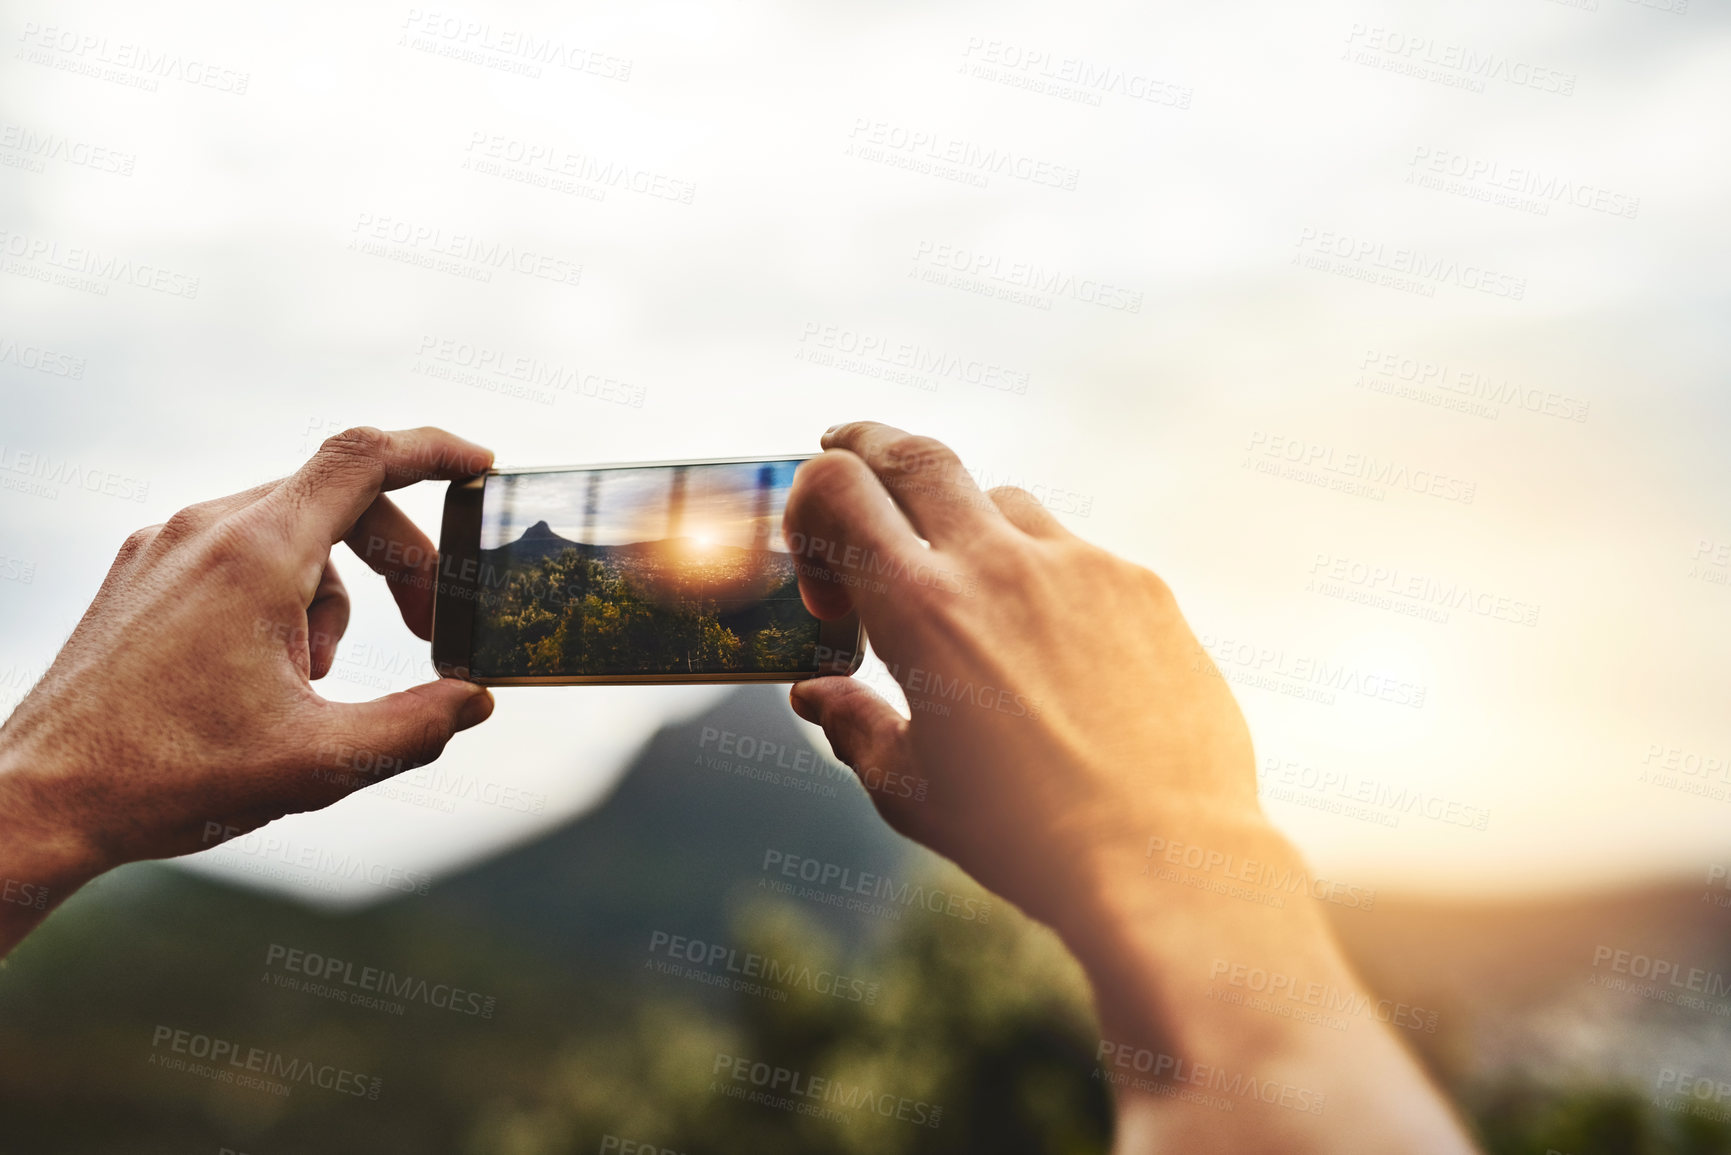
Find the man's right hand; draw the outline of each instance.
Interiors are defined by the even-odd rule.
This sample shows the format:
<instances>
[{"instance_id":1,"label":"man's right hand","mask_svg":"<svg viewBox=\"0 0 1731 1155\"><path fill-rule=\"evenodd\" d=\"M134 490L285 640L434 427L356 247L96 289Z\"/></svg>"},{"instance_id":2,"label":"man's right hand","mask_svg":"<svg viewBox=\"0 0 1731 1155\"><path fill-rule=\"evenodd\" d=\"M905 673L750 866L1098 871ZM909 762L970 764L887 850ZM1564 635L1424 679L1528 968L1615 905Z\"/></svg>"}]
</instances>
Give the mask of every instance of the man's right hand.
<instances>
[{"instance_id":1,"label":"man's right hand","mask_svg":"<svg viewBox=\"0 0 1731 1155\"><path fill-rule=\"evenodd\" d=\"M841 542L821 555L843 580L826 582L810 557L802 560L802 594L813 613L831 619L856 606L873 645L900 683L913 711L908 722L859 680L828 678L795 684L792 705L808 720L821 721L838 754L854 765L921 770L932 784L923 802L881 790L874 798L891 826L960 863L986 885L1050 924L1062 926L1099 875L1136 875L1150 834L1182 830L1197 844L1264 842L1269 856L1284 852L1258 810L1253 749L1242 715L1158 576L1075 537L1025 491L1006 487L982 493L949 447L881 424L840 425L824 437L826 453L799 468L784 521L792 545Z\"/></svg>"},{"instance_id":2,"label":"man's right hand","mask_svg":"<svg viewBox=\"0 0 1731 1155\"><path fill-rule=\"evenodd\" d=\"M1209 997L1219 960L1275 968L1352 993L1359 989L1306 885L1297 894L1219 886L1225 872L1203 870L1186 885L1149 848L1181 845L1207 862L1308 879L1302 859L1259 811L1251 737L1232 694L1156 575L1076 538L1026 492L1008 487L982 493L947 446L882 425L858 422L827 431L822 453L797 471L784 522L808 609L827 620L853 609L910 703L906 720L859 680L827 676L794 685L794 711L822 726L838 756L855 768L886 820L1057 930L1091 977L1102 1021L1103 1074L1119 1074L1123 1055L1165 1055L1164 1073L1204 1070L1286 1088L1287 1111L1252 1100L1230 1115L1194 1106L1169 1087L1119 1095L1120 1150L1470 1151L1457 1123L1386 1029L1371 1019L1350 1025L1353 1036L1269 1016ZM928 780L926 794L883 787L911 776Z\"/></svg>"}]
</instances>

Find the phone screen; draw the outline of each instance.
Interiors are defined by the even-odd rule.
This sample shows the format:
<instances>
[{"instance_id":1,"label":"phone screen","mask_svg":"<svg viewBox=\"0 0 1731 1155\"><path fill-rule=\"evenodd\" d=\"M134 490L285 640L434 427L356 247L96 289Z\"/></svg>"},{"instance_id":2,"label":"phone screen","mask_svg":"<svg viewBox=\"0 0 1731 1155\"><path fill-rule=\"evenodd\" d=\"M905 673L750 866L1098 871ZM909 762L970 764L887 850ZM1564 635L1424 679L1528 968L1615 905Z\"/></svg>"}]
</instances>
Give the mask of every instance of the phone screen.
<instances>
[{"instance_id":1,"label":"phone screen","mask_svg":"<svg viewBox=\"0 0 1731 1155\"><path fill-rule=\"evenodd\" d=\"M479 561L471 668L480 677L670 674L799 673L813 670L822 625L800 602L794 556L785 549L780 522L799 458L791 460L494 473L486 476L482 498Z\"/></svg>"}]
</instances>

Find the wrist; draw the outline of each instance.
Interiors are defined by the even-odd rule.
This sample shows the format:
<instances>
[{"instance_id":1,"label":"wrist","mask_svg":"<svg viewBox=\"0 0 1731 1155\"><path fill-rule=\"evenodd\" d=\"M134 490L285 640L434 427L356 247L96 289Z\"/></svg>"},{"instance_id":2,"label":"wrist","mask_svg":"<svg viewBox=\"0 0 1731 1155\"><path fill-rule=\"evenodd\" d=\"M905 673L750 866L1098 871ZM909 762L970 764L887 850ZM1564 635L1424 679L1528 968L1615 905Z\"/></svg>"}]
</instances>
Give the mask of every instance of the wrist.
<instances>
[{"instance_id":1,"label":"wrist","mask_svg":"<svg viewBox=\"0 0 1731 1155\"><path fill-rule=\"evenodd\" d=\"M0 732L0 914L12 920L29 911L45 913L74 891L111 866L77 816L76 795L62 789L67 777L50 757L8 733Z\"/></svg>"},{"instance_id":2,"label":"wrist","mask_svg":"<svg viewBox=\"0 0 1731 1155\"><path fill-rule=\"evenodd\" d=\"M1412 1059L1372 1012L1373 1003L1343 956L1317 904L1323 896L1299 852L1258 813L1236 819L1174 820L1182 839L1157 832L1137 847L1122 839L1091 857L1083 895L1054 926L1090 978L1101 1026L1096 1058L1099 1076L1115 1089L1123 1150L1297 1150L1469 1152L1462 1130ZM1356 1129L1351 1137L1339 1130L1344 1118Z\"/></svg>"},{"instance_id":3,"label":"wrist","mask_svg":"<svg viewBox=\"0 0 1731 1155\"><path fill-rule=\"evenodd\" d=\"M1213 1052L1278 1047L1295 1025L1292 1020L1247 1012L1228 991L1234 976L1253 969L1278 972L1301 985L1356 992L1358 984L1336 946L1314 896L1314 878L1294 846L1257 813L1238 818L1178 821L1133 843L1123 838L1093 854L1077 887L1078 900L1069 904L1053 926L1092 980L1104 1033L1125 1043L1157 1038L1168 1046Z\"/></svg>"}]
</instances>

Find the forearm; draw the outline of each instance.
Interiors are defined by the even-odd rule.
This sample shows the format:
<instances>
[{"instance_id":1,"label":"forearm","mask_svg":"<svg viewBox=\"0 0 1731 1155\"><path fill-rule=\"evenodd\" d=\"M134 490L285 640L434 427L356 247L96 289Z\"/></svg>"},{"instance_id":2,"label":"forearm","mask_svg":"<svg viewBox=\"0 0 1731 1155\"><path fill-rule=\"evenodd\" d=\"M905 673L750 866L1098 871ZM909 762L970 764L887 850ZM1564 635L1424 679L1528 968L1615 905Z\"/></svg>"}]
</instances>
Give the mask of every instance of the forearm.
<instances>
[{"instance_id":1,"label":"forearm","mask_svg":"<svg viewBox=\"0 0 1731 1155\"><path fill-rule=\"evenodd\" d=\"M1117 1155L1175 1151L1467 1153L1474 1149L1452 1111L1405 1048L1369 1010L1374 1005L1338 949L1307 888L1290 894L1260 896L1252 886L1220 892L1144 871L1146 856L1127 848L1114 860L1102 859L1086 885L1090 895L1060 932L1090 976L1100 1017L1099 1076L1113 1086L1117 1104ZM1246 857L1303 872L1302 860L1276 832L1252 825L1214 837ZM1303 1012L1320 1004L1337 1011L1327 1023Z\"/></svg>"}]
</instances>

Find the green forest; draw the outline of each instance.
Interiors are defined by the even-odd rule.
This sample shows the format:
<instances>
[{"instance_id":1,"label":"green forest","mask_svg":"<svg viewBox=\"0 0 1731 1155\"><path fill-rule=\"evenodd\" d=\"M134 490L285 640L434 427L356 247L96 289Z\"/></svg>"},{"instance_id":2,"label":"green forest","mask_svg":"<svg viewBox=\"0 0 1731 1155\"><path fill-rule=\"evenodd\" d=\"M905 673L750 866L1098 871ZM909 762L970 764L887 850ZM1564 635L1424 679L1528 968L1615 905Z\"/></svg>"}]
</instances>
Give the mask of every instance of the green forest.
<instances>
[{"instance_id":1,"label":"green forest","mask_svg":"<svg viewBox=\"0 0 1731 1155\"><path fill-rule=\"evenodd\" d=\"M537 561L510 561L496 587L483 593L477 617L472 668L481 677L682 673L790 672L813 667L820 624L803 608L790 564L763 597L720 599L689 583L649 593L645 582L614 560L571 549Z\"/></svg>"},{"instance_id":2,"label":"green forest","mask_svg":"<svg viewBox=\"0 0 1731 1155\"><path fill-rule=\"evenodd\" d=\"M735 995L643 967L634 978L599 974L582 956L552 957L513 949L482 934L448 933L410 909L339 920L170 877L152 866L142 877L81 898L0 971L0 1002L14 1050L0 1049L0 1150L12 1155L124 1150L141 1155L201 1151L374 1153L415 1151L435 1155L581 1155L619 1149L621 1139L684 1155L1104 1155L1112 1142L1109 1091L1091 1075L1097 1030L1080 973L1051 935L1009 910L986 925L912 914L852 958L795 901L739 895L729 939L740 948L870 975L884 993L869 1006L796 989L786 1001ZM1726 1126L1656 1109L1631 1089L1455 1085L1488 1155L1721 1155L1731 1149ZM285 1100L153 1068L149 1063L154 1026L167 1022L384 1072L385 1093L375 1102L300 1088ZM400 1019L257 981L268 943L315 944L341 958L390 959L407 973L443 976L499 999L499 1015L487 1019L415 1005ZM770 1057L780 1065L941 1107L934 1124L920 1125L853 1108L809 1115L732 1097L717 1056ZM969 886L952 875L927 879L936 886Z\"/></svg>"}]
</instances>

